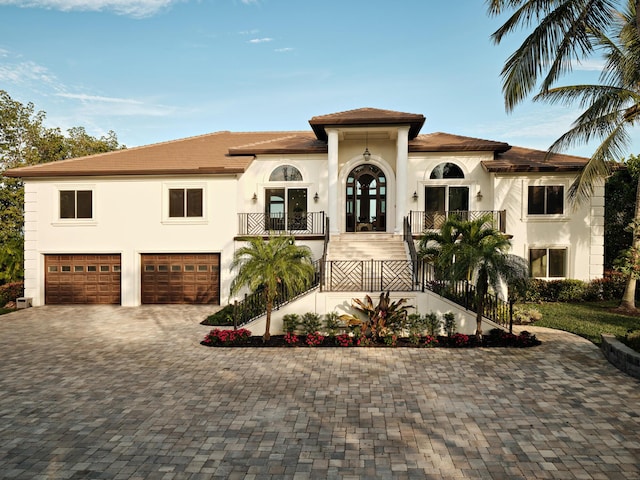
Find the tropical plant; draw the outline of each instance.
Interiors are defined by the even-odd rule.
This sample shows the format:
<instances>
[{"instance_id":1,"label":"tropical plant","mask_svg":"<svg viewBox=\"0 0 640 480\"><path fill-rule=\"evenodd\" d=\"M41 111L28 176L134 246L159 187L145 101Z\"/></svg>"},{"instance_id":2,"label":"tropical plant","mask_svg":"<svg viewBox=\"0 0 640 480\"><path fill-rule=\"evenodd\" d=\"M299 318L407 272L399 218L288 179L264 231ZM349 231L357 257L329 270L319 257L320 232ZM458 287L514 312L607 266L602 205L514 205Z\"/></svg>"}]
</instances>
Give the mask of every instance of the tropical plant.
<instances>
[{"instance_id":1,"label":"tropical plant","mask_svg":"<svg viewBox=\"0 0 640 480\"><path fill-rule=\"evenodd\" d=\"M446 336L450 338L457 333L457 324L455 318L455 314L452 312L446 312L443 316L443 327L445 331Z\"/></svg>"},{"instance_id":2,"label":"tropical plant","mask_svg":"<svg viewBox=\"0 0 640 480\"><path fill-rule=\"evenodd\" d=\"M300 325L302 329L302 333L306 335L312 334L318 332L321 326L321 319L320 315L314 312L308 312L303 314L300 321Z\"/></svg>"},{"instance_id":3,"label":"tropical plant","mask_svg":"<svg viewBox=\"0 0 640 480\"><path fill-rule=\"evenodd\" d=\"M476 287L476 335L481 341L482 333L482 319L484 311L485 297L490 287L497 293L505 283L518 278L524 278L529 274L526 262L523 258L509 253L511 243L507 236L492 226L492 216L488 214L472 220L466 220L450 217L443 225L440 233L426 232L421 239L419 251L421 257L434 263L436 269L452 281L468 280Z\"/></svg>"},{"instance_id":4,"label":"tropical plant","mask_svg":"<svg viewBox=\"0 0 640 480\"><path fill-rule=\"evenodd\" d=\"M300 316L295 313L290 313L292 314L287 314L283 316L283 329L285 333L294 334L296 331L300 323Z\"/></svg>"},{"instance_id":5,"label":"tropical plant","mask_svg":"<svg viewBox=\"0 0 640 480\"><path fill-rule=\"evenodd\" d=\"M331 336L336 336L342 326L342 323L339 315L336 311L332 311L325 314L325 318L324 323L327 333Z\"/></svg>"},{"instance_id":6,"label":"tropical plant","mask_svg":"<svg viewBox=\"0 0 640 480\"><path fill-rule=\"evenodd\" d=\"M245 286L254 291L261 287L265 299L266 307L266 325L263 337L264 341L268 341L270 337L271 316L275 300L281 287L290 292L295 291L301 292L311 284L315 271L311 261L312 256L308 247L295 245L294 237L287 235L270 236L266 241L260 237L252 237L247 240L248 244L236 250L230 268L239 270L231 285L231 295L235 294Z\"/></svg>"},{"instance_id":7,"label":"tropical plant","mask_svg":"<svg viewBox=\"0 0 640 480\"><path fill-rule=\"evenodd\" d=\"M502 72L504 97L507 110L511 110L539 85L539 92L533 99L569 105L576 103L585 109L569 130L553 143L549 150L549 155L579 143L586 143L595 137L601 141L585 167L571 186L568 196L576 203L586 201L591 195L596 184L610 173L610 164L624 155L630 140L628 129L640 121L640 0L545 0L541 1L523 0L489 0L489 12L496 15L513 8L515 13L492 36L497 44L518 27L538 23L516 52L507 60ZM597 85L585 85L552 87L561 76L571 71L573 64L591 56L602 51L606 62ZM635 309L636 277L630 274L620 307L624 309ZM633 234L633 252L640 252L640 182L636 187L635 227ZM638 264L640 257L636 256L631 260ZM546 73L545 77L539 83L539 77Z\"/></svg>"},{"instance_id":8,"label":"tropical plant","mask_svg":"<svg viewBox=\"0 0 640 480\"><path fill-rule=\"evenodd\" d=\"M343 314L340 318L350 326L357 328L362 336L377 341L383 339L388 335L398 332L404 327L409 309L414 307L406 305L407 299L403 298L396 301L390 301L390 291L385 292L381 292L378 303L374 305L373 301L369 295L365 295L365 300L353 299L352 307L357 311L365 315L366 319L350 314Z\"/></svg>"}]
</instances>

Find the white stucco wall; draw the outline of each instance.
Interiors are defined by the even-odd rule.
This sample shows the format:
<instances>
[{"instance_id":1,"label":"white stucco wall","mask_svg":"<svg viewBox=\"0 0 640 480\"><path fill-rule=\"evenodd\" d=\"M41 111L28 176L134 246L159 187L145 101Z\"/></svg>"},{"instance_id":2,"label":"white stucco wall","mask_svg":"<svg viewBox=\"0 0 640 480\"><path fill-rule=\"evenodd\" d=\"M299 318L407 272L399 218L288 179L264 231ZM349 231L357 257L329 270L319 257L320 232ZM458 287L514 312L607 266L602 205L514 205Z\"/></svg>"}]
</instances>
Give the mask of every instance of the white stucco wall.
<instances>
[{"instance_id":1,"label":"white stucco wall","mask_svg":"<svg viewBox=\"0 0 640 480\"><path fill-rule=\"evenodd\" d=\"M176 178L82 178L41 181L29 180L25 181L26 207L25 238L26 242L25 275L25 296L33 298L34 305L42 305L44 301L44 254L87 254L112 253L121 255L121 286L122 306L140 305L140 253L221 253L221 302L225 302L225 296L229 289L229 276L223 273L228 270L234 246L233 241L238 222L235 201L237 184L235 177L197 177ZM168 220L166 190L181 186L200 186L204 188L204 217L200 219ZM59 221L59 190L66 189L93 189L94 216L90 221Z\"/></svg>"}]
</instances>

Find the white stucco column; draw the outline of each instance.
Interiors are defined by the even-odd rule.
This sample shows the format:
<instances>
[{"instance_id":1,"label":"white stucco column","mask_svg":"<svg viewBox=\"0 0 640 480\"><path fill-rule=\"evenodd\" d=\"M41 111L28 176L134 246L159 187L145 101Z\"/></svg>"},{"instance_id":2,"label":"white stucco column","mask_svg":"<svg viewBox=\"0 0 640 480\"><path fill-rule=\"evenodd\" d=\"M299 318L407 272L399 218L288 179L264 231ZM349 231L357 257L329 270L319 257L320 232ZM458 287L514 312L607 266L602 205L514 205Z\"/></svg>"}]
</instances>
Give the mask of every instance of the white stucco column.
<instances>
[{"instance_id":1,"label":"white stucco column","mask_svg":"<svg viewBox=\"0 0 640 480\"><path fill-rule=\"evenodd\" d=\"M408 160L408 142L409 126L398 128L397 145L396 168L396 209L395 234L402 234L403 224L404 217L408 214L407 210Z\"/></svg>"},{"instance_id":2,"label":"white stucco column","mask_svg":"<svg viewBox=\"0 0 640 480\"><path fill-rule=\"evenodd\" d=\"M339 197L338 174L338 131L333 129L327 129L328 139L328 214L330 221L330 235L335 235L339 234L338 201Z\"/></svg>"}]
</instances>

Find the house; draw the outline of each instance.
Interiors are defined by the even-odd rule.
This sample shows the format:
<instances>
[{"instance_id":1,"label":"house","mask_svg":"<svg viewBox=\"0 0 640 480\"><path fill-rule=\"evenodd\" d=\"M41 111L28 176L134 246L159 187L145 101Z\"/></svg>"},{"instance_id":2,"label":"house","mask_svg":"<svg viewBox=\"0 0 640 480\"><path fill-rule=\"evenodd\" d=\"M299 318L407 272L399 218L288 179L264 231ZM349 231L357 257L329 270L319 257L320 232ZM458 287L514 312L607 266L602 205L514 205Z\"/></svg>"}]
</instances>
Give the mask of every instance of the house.
<instances>
[{"instance_id":1,"label":"house","mask_svg":"<svg viewBox=\"0 0 640 480\"><path fill-rule=\"evenodd\" d=\"M513 253L528 259L534 277L592 279L603 276L604 186L599 184L589 203L573 209L566 198L569 186L588 160L561 154L545 159L545 152L512 146L506 143L443 133L420 134L426 119L423 115L368 108L312 117L309 131L269 132L219 132L135 148L11 170L5 174L25 180L25 296L32 298L33 305L103 303L131 306L152 303L200 303L227 304L232 276L229 267L234 251L246 236L288 232L310 247L316 260L334 261L323 269L323 292L334 292L334 305L355 291L415 290L412 279L407 286L398 275L396 284L353 284L347 261L382 260L412 261L402 240L407 227L414 241L424 229L437 229L451 211L469 217L490 211L498 227L512 237ZM383 276L372 271L365 276L374 279Z\"/></svg>"}]
</instances>

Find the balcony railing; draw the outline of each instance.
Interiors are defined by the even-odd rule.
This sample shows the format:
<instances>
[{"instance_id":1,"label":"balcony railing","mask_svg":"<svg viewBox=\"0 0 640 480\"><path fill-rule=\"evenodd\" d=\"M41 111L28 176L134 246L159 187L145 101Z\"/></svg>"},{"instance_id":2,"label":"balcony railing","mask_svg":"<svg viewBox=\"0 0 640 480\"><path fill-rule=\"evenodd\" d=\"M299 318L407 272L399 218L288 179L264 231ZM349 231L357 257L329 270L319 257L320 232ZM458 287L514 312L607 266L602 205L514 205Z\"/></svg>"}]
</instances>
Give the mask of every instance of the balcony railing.
<instances>
[{"instance_id":1,"label":"balcony railing","mask_svg":"<svg viewBox=\"0 0 640 480\"><path fill-rule=\"evenodd\" d=\"M506 233L506 210L496 211L466 211L457 210L453 211L436 212L414 211L409 212L410 218L411 231L412 235L421 235L424 231L431 230L439 230L448 218L455 217L464 220L474 220L482 217L486 215L491 215L492 219L492 226L502 232Z\"/></svg>"},{"instance_id":2,"label":"balcony railing","mask_svg":"<svg viewBox=\"0 0 640 480\"><path fill-rule=\"evenodd\" d=\"M262 236L274 233L284 233L298 236L305 235L316 235L323 236L325 233L325 212L309 212L305 213L289 212L275 214L273 213L242 213L238 214L239 224L238 234L241 236Z\"/></svg>"}]
</instances>

